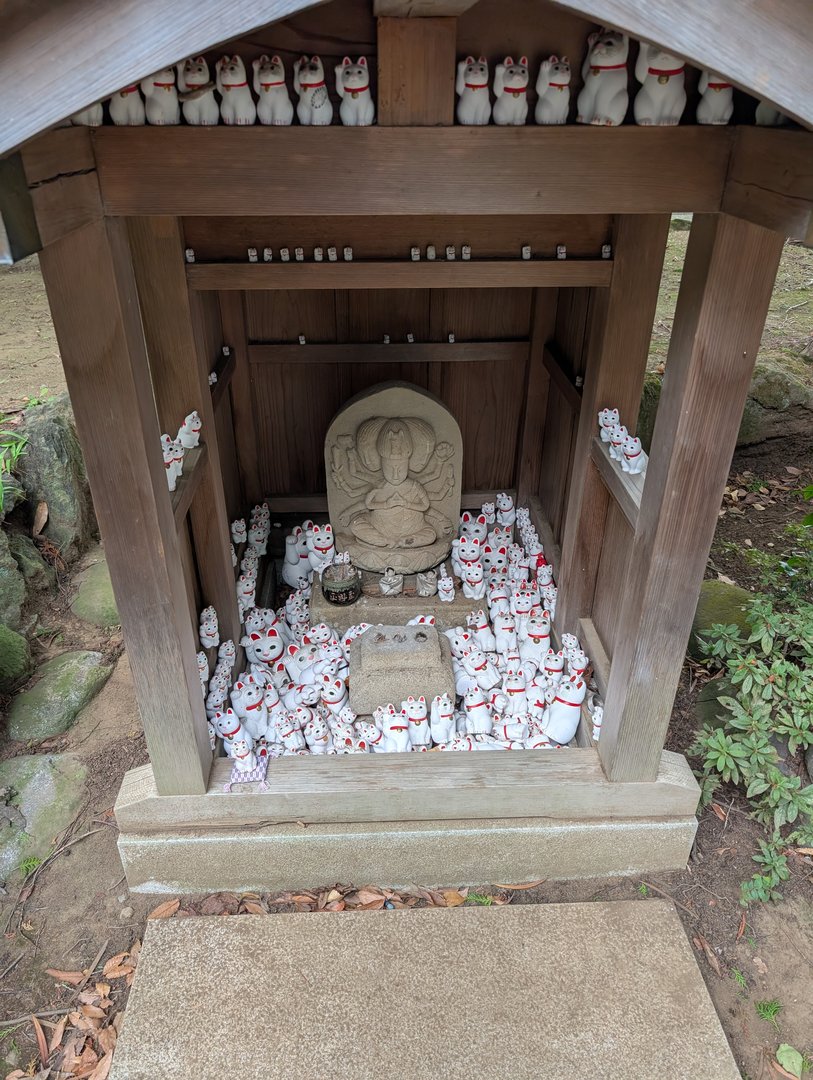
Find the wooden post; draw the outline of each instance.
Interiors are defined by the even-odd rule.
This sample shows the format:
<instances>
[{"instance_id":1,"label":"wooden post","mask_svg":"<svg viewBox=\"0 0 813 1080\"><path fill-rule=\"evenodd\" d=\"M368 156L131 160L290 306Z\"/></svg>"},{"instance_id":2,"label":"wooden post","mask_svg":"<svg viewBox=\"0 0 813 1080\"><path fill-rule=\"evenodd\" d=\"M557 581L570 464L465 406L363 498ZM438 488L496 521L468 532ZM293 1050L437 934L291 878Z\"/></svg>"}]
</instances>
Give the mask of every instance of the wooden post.
<instances>
[{"instance_id":1,"label":"wooden post","mask_svg":"<svg viewBox=\"0 0 813 1080\"><path fill-rule=\"evenodd\" d=\"M615 781L648 781L656 776L687 642L754 365L783 244L783 235L726 215L701 215L694 218L683 272L661 396L626 585L619 597L619 631L615 644L599 751L608 778Z\"/></svg>"},{"instance_id":2,"label":"wooden post","mask_svg":"<svg viewBox=\"0 0 813 1080\"><path fill-rule=\"evenodd\" d=\"M454 117L454 93L457 20L452 17L426 18L384 18L378 18L378 123L382 126L413 126L452 125Z\"/></svg>"},{"instance_id":3,"label":"wooden post","mask_svg":"<svg viewBox=\"0 0 813 1080\"><path fill-rule=\"evenodd\" d=\"M613 242L614 269L609 289L594 289L591 295L584 391L574 451L562 554L563 563L559 581L560 595L555 622L562 631L578 633L578 620L590 613L605 524L609 496L590 459L590 445L597 428L597 414L603 407L619 407L622 423L634 431L638 413L670 219L668 215L626 215L619 218Z\"/></svg>"},{"instance_id":4,"label":"wooden post","mask_svg":"<svg viewBox=\"0 0 813 1080\"><path fill-rule=\"evenodd\" d=\"M174 436L187 413L197 409L202 421L201 439L207 444L208 454L202 480L190 507L189 514L204 606L211 604L217 611L222 639L230 638L239 646L241 632L230 552L230 538L208 374L217 357L204 355L204 344L199 331L198 297L191 298L186 283L183 243L178 219L169 217L131 218L129 228L140 305L158 413L163 430Z\"/></svg>"},{"instance_id":5,"label":"wooden post","mask_svg":"<svg viewBox=\"0 0 813 1080\"><path fill-rule=\"evenodd\" d=\"M556 293L536 288L534 295L524 412L520 437L516 483L518 505L528 505L530 498L539 494L545 424L550 384L550 375L545 365L544 358L545 347L551 336L556 316Z\"/></svg>"},{"instance_id":6,"label":"wooden post","mask_svg":"<svg viewBox=\"0 0 813 1080\"><path fill-rule=\"evenodd\" d=\"M134 678L135 689L158 792L167 795L205 793L212 759L196 662L196 642L189 618L179 546L160 447L160 430L151 386L125 222L95 221L44 248L40 261Z\"/></svg>"}]
</instances>

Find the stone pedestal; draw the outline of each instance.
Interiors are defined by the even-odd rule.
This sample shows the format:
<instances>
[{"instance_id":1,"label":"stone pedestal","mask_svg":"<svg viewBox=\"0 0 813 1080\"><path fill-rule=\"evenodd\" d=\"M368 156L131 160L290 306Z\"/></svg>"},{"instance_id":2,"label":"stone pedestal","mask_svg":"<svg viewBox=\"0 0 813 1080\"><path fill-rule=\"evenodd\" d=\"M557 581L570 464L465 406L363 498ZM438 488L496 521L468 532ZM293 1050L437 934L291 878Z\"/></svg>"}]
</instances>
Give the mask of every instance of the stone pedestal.
<instances>
[{"instance_id":1,"label":"stone pedestal","mask_svg":"<svg viewBox=\"0 0 813 1080\"><path fill-rule=\"evenodd\" d=\"M459 587L456 591L454 602L442 602L437 595L426 598L415 595L414 578L406 577L404 594L392 597L383 597L377 587L378 575L364 573L363 578L363 591L361 597L353 604L345 606L334 605L325 600L318 582L314 581L310 605L311 621L313 625L323 622L343 633L351 626L364 622L373 624L404 625L419 615L431 615L435 617L437 628L442 631L465 625L467 616L471 611L485 607L485 601L474 602L466 598Z\"/></svg>"},{"instance_id":2,"label":"stone pedestal","mask_svg":"<svg viewBox=\"0 0 813 1080\"><path fill-rule=\"evenodd\" d=\"M408 696L425 696L428 706L436 695L448 694L454 699L455 688L450 648L447 638L431 626L412 626L376 625L350 645L350 706L359 715L371 714L377 707L392 703L397 709Z\"/></svg>"}]
</instances>

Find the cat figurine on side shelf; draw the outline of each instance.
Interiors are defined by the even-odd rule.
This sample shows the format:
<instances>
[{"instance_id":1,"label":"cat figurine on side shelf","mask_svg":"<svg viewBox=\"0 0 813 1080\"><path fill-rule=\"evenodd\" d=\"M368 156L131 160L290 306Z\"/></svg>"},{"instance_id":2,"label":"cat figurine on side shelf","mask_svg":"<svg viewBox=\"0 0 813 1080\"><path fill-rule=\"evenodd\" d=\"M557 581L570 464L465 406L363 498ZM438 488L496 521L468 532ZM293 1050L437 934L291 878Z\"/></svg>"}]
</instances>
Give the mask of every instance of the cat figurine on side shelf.
<instances>
[{"instance_id":1,"label":"cat figurine on side shelf","mask_svg":"<svg viewBox=\"0 0 813 1080\"><path fill-rule=\"evenodd\" d=\"M76 113L71 116L70 121L72 125L79 126L97 127L102 125L103 121L103 107L102 102L97 102Z\"/></svg>"},{"instance_id":2,"label":"cat figurine on side shelf","mask_svg":"<svg viewBox=\"0 0 813 1080\"><path fill-rule=\"evenodd\" d=\"M588 38L588 50L582 69L584 84L577 98L577 122L601 126L617 126L623 123L628 105L628 88L627 61L630 41L625 33L605 28L599 33L591 33Z\"/></svg>"},{"instance_id":3,"label":"cat figurine on side shelf","mask_svg":"<svg viewBox=\"0 0 813 1080\"><path fill-rule=\"evenodd\" d=\"M700 99L697 106L696 119L698 124L707 125L725 125L729 123L733 112L733 85L720 76L707 70L703 70L700 77L698 88Z\"/></svg>"},{"instance_id":4,"label":"cat figurine on side shelf","mask_svg":"<svg viewBox=\"0 0 813 1080\"><path fill-rule=\"evenodd\" d=\"M641 42L635 69L636 78L642 84L634 100L633 111L636 124L643 126L678 126L686 104L685 79L685 67L680 59L646 42Z\"/></svg>"},{"instance_id":5,"label":"cat figurine on side shelf","mask_svg":"<svg viewBox=\"0 0 813 1080\"><path fill-rule=\"evenodd\" d=\"M618 409L605 408L599 412L598 419L600 438L602 442L609 443L611 440L611 434L613 427L620 423L620 415Z\"/></svg>"},{"instance_id":6,"label":"cat figurine on side shelf","mask_svg":"<svg viewBox=\"0 0 813 1080\"><path fill-rule=\"evenodd\" d=\"M495 67L494 87L495 101L492 112L494 123L500 126L520 126L525 124L528 112L527 95L529 76L527 57L523 56L515 63L512 57L508 56Z\"/></svg>"},{"instance_id":7,"label":"cat figurine on side shelf","mask_svg":"<svg viewBox=\"0 0 813 1080\"><path fill-rule=\"evenodd\" d=\"M185 449L191 449L199 446L201 427L201 420L197 411L193 411L185 417L184 421L178 432L177 439Z\"/></svg>"},{"instance_id":8,"label":"cat figurine on side shelf","mask_svg":"<svg viewBox=\"0 0 813 1080\"><path fill-rule=\"evenodd\" d=\"M542 62L536 84L536 91L538 96L535 112L535 120L538 125L559 125L566 124L568 118L570 99L571 68L566 58L553 55Z\"/></svg>"},{"instance_id":9,"label":"cat figurine on side shelf","mask_svg":"<svg viewBox=\"0 0 813 1080\"><path fill-rule=\"evenodd\" d=\"M208 65L204 57L200 56L196 58L190 58L176 65L178 89L182 96L182 112L187 124L194 126L214 126L219 123L220 110L214 94L214 84L211 80Z\"/></svg>"},{"instance_id":10,"label":"cat figurine on side shelf","mask_svg":"<svg viewBox=\"0 0 813 1080\"><path fill-rule=\"evenodd\" d=\"M200 614L200 626L199 631L200 643L203 649L217 647L220 642L217 614L214 608L210 606L202 610Z\"/></svg>"},{"instance_id":11,"label":"cat figurine on side shelf","mask_svg":"<svg viewBox=\"0 0 813 1080\"><path fill-rule=\"evenodd\" d=\"M458 124L469 126L483 126L489 123L492 109L490 99L488 63L484 56L476 60L471 55L457 64L456 91L459 98L456 110Z\"/></svg>"},{"instance_id":12,"label":"cat figurine on side shelf","mask_svg":"<svg viewBox=\"0 0 813 1080\"><path fill-rule=\"evenodd\" d=\"M375 109L370 90L369 72L366 57L359 57L355 65L349 57L345 56L340 64L335 67L336 90L341 101L339 112L341 121L344 126L369 126L373 124L375 116Z\"/></svg>"},{"instance_id":13,"label":"cat figurine on side shelf","mask_svg":"<svg viewBox=\"0 0 813 1080\"><path fill-rule=\"evenodd\" d=\"M644 474L648 464L648 455L643 451L640 438L627 435L623 442L621 464L623 471L632 474Z\"/></svg>"},{"instance_id":14,"label":"cat figurine on side shelf","mask_svg":"<svg viewBox=\"0 0 813 1080\"><path fill-rule=\"evenodd\" d=\"M235 545L239 545L245 543L247 539L246 524L245 519L236 519L231 523L230 530L232 540Z\"/></svg>"},{"instance_id":15,"label":"cat figurine on side shelf","mask_svg":"<svg viewBox=\"0 0 813 1080\"><path fill-rule=\"evenodd\" d=\"M303 55L294 65L294 88L299 97L296 113L301 126L328 126L333 122L333 106L329 98L325 80L324 70L321 59L315 55L309 58Z\"/></svg>"},{"instance_id":16,"label":"cat figurine on side shelf","mask_svg":"<svg viewBox=\"0 0 813 1080\"><path fill-rule=\"evenodd\" d=\"M270 58L265 54L253 61L253 88L258 97L257 108L257 118L262 125L287 126L293 122L293 107L285 81L285 67L279 56L275 55Z\"/></svg>"},{"instance_id":17,"label":"cat figurine on side shelf","mask_svg":"<svg viewBox=\"0 0 813 1080\"><path fill-rule=\"evenodd\" d=\"M248 83L245 67L241 58L236 55L225 55L216 63L216 79L218 91L221 95L220 112L225 125L253 125L256 120L256 107Z\"/></svg>"},{"instance_id":18,"label":"cat figurine on side shelf","mask_svg":"<svg viewBox=\"0 0 813 1080\"><path fill-rule=\"evenodd\" d=\"M609 449L610 457L614 460L621 462L623 455L623 444L628 435L628 431L626 427L619 423L612 428Z\"/></svg>"},{"instance_id":19,"label":"cat figurine on side shelf","mask_svg":"<svg viewBox=\"0 0 813 1080\"><path fill-rule=\"evenodd\" d=\"M114 124L118 126L143 126L146 121L145 106L137 83L123 88L112 96L109 101L110 117Z\"/></svg>"},{"instance_id":20,"label":"cat figurine on side shelf","mask_svg":"<svg viewBox=\"0 0 813 1080\"><path fill-rule=\"evenodd\" d=\"M145 98L145 110L147 122L151 125L176 125L180 123L180 106L176 86L175 73L172 68L166 68L142 80L140 86Z\"/></svg>"}]
</instances>

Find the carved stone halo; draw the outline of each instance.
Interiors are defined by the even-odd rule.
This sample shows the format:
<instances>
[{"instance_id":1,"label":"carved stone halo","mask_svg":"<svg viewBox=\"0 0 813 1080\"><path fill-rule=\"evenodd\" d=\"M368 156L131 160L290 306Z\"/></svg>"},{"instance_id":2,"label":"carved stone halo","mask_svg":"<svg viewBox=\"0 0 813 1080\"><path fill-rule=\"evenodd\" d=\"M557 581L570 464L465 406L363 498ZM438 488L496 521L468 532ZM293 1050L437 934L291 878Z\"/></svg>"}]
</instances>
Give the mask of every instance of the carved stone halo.
<instances>
[{"instance_id":1,"label":"carved stone halo","mask_svg":"<svg viewBox=\"0 0 813 1080\"><path fill-rule=\"evenodd\" d=\"M379 573L391 568L397 573L411 574L432 568L448 556L459 518L462 469L462 437L454 417L438 399L421 388L402 382L390 382L373 387L347 402L335 416L327 432L325 444L328 507L338 550L349 550L354 565Z\"/></svg>"}]
</instances>

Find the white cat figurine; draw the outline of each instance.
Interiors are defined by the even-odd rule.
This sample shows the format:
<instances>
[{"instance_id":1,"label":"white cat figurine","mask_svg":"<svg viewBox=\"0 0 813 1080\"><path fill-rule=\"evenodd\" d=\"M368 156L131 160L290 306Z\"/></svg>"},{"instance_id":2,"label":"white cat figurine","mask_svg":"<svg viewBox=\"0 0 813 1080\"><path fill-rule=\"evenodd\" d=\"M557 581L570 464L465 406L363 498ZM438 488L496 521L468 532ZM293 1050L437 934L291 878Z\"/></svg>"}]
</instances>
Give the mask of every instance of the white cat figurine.
<instances>
[{"instance_id":1,"label":"white cat figurine","mask_svg":"<svg viewBox=\"0 0 813 1080\"><path fill-rule=\"evenodd\" d=\"M548 59L542 62L536 84L537 100L535 111L535 122L540 125L559 125L566 124L569 114L571 71L570 65L565 57L560 58L552 54Z\"/></svg>"},{"instance_id":2,"label":"white cat figurine","mask_svg":"<svg viewBox=\"0 0 813 1080\"><path fill-rule=\"evenodd\" d=\"M152 125L176 125L180 123L180 108L175 79L175 71L171 68L166 68L142 80L140 86L145 98L145 109L147 122Z\"/></svg>"},{"instance_id":3,"label":"white cat figurine","mask_svg":"<svg viewBox=\"0 0 813 1080\"><path fill-rule=\"evenodd\" d=\"M491 108L488 65L487 60L482 56L476 61L471 55L457 64L456 92L459 97L456 110L457 121L462 125L473 126L487 125L491 117Z\"/></svg>"},{"instance_id":4,"label":"white cat figurine","mask_svg":"<svg viewBox=\"0 0 813 1080\"><path fill-rule=\"evenodd\" d=\"M769 103L765 101L760 101L756 107L755 116L755 124L759 126L785 126L790 122L787 116L786 116Z\"/></svg>"},{"instance_id":5,"label":"white cat figurine","mask_svg":"<svg viewBox=\"0 0 813 1080\"><path fill-rule=\"evenodd\" d=\"M621 32L605 28L599 33L593 33L588 38L588 52L582 67L584 85L577 98L577 122L602 126L619 126L623 121L628 107L627 66L629 43L627 35Z\"/></svg>"},{"instance_id":6,"label":"white cat figurine","mask_svg":"<svg viewBox=\"0 0 813 1080\"><path fill-rule=\"evenodd\" d=\"M111 119L116 126L140 126L145 124L146 120L145 108L138 84L134 84L123 88L110 98L109 106Z\"/></svg>"},{"instance_id":7,"label":"white cat figurine","mask_svg":"<svg viewBox=\"0 0 813 1080\"><path fill-rule=\"evenodd\" d=\"M188 124L194 126L213 126L219 124L220 110L214 94L214 84L211 79L208 65L204 57L200 56L195 58L190 58L176 64L177 76L177 84L181 97L183 117Z\"/></svg>"},{"instance_id":8,"label":"white cat figurine","mask_svg":"<svg viewBox=\"0 0 813 1080\"><path fill-rule=\"evenodd\" d=\"M329 98L325 80L324 70L321 59L317 56L308 57L303 55L294 65L294 88L298 95L297 116L303 126L326 126L332 124L333 114L333 106Z\"/></svg>"},{"instance_id":9,"label":"white cat figurine","mask_svg":"<svg viewBox=\"0 0 813 1080\"><path fill-rule=\"evenodd\" d=\"M201 420L197 411L193 411L185 417L184 421L179 430L177 438L185 449L191 449L197 447L199 443L201 427Z\"/></svg>"},{"instance_id":10,"label":"white cat figurine","mask_svg":"<svg viewBox=\"0 0 813 1080\"><path fill-rule=\"evenodd\" d=\"M332 564L336 553L332 528L329 523L322 527L315 525L307 531L307 542L308 558L311 570L317 572L321 577L321 572L328 566Z\"/></svg>"},{"instance_id":11,"label":"white cat figurine","mask_svg":"<svg viewBox=\"0 0 813 1080\"><path fill-rule=\"evenodd\" d=\"M620 423L620 415L618 409L605 408L599 412L598 416L599 430L601 441L608 443L611 441L611 432L613 427Z\"/></svg>"},{"instance_id":12,"label":"white cat figurine","mask_svg":"<svg viewBox=\"0 0 813 1080\"><path fill-rule=\"evenodd\" d=\"M631 474L640 474L645 473L648 462L648 455L643 451L640 438L628 435L625 439L622 448L623 455L621 461L622 470Z\"/></svg>"},{"instance_id":13,"label":"white cat figurine","mask_svg":"<svg viewBox=\"0 0 813 1080\"><path fill-rule=\"evenodd\" d=\"M485 598L486 592L486 584L484 578L484 568L482 562L467 563L461 568L462 590L466 598L472 600L481 600Z\"/></svg>"},{"instance_id":14,"label":"white cat figurine","mask_svg":"<svg viewBox=\"0 0 813 1080\"><path fill-rule=\"evenodd\" d=\"M679 122L686 105L685 78L685 66L679 58L645 42L641 42L635 69L636 78L642 84L634 100L633 111L636 124L643 126L676 126Z\"/></svg>"},{"instance_id":15,"label":"white cat figurine","mask_svg":"<svg viewBox=\"0 0 813 1080\"><path fill-rule=\"evenodd\" d=\"M610 432L609 451L611 458L621 463L623 456L623 444L628 435L628 431L626 427L620 423L613 426Z\"/></svg>"},{"instance_id":16,"label":"white cat figurine","mask_svg":"<svg viewBox=\"0 0 813 1080\"><path fill-rule=\"evenodd\" d=\"M700 96L696 112L696 119L698 124L709 125L726 125L730 121L733 111L733 85L720 76L707 70L703 70L700 77L698 88Z\"/></svg>"},{"instance_id":17,"label":"white cat figurine","mask_svg":"<svg viewBox=\"0 0 813 1080\"><path fill-rule=\"evenodd\" d=\"M494 88L495 100L492 116L495 124L501 126L520 126L525 124L528 112L527 95L529 76L527 57L523 56L515 63L512 57L508 56L495 67Z\"/></svg>"},{"instance_id":18,"label":"white cat figurine","mask_svg":"<svg viewBox=\"0 0 813 1080\"><path fill-rule=\"evenodd\" d=\"M440 567L441 573L437 580L437 591L440 602L453 602L455 598L455 592L454 579L447 574L445 563Z\"/></svg>"},{"instance_id":19,"label":"white cat figurine","mask_svg":"<svg viewBox=\"0 0 813 1080\"><path fill-rule=\"evenodd\" d=\"M253 72L253 88L258 97L257 108L257 118L262 125L287 126L293 122L293 107L285 81L285 70L283 62L279 56L275 55L270 58L264 54L252 62Z\"/></svg>"},{"instance_id":20,"label":"white cat figurine","mask_svg":"<svg viewBox=\"0 0 813 1080\"><path fill-rule=\"evenodd\" d=\"M225 55L216 63L216 74L217 88L222 97L220 111L224 123L228 125L253 125L256 120L256 107L248 83L244 63L238 55L229 56Z\"/></svg>"},{"instance_id":21,"label":"white cat figurine","mask_svg":"<svg viewBox=\"0 0 813 1080\"><path fill-rule=\"evenodd\" d=\"M456 732L454 705L449 695L445 693L434 698L431 704L430 721L430 729L432 740L439 745L444 745L452 741Z\"/></svg>"},{"instance_id":22,"label":"white cat figurine","mask_svg":"<svg viewBox=\"0 0 813 1080\"><path fill-rule=\"evenodd\" d=\"M547 710L542 725L544 734L559 744L566 744L575 736L581 713L581 706L586 694L586 683L581 679L575 678L564 681L557 687L555 697Z\"/></svg>"},{"instance_id":23,"label":"white cat figurine","mask_svg":"<svg viewBox=\"0 0 813 1080\"><path fill-rule=\"evenodd\" d=\"M101 102L97 102L78 112L71 116L71 124L78 126L83 126L94 127L101 126L103 122L103 106Z\"/></svg>"},{"instance_id":24,"label":"white cat figurine","mask_svg":"<svg viewBox=\"0 0 813 1080\"><path fill-rule=\"evenodd\" d=\"M359 57L355 65L349 57L345 56L340 64L336 65L335 70L336 91L341 101L339 112L341 121L344 126L370 126L374 121L375 111L370 89L369 72L366 57Z\"/></svg>"}]
</instances>

